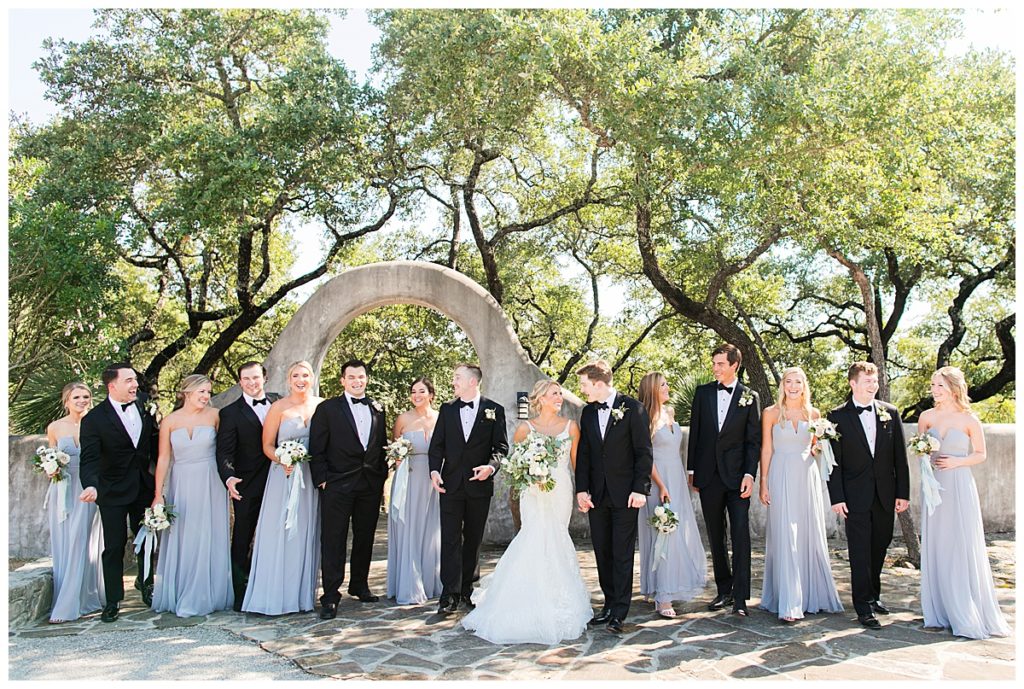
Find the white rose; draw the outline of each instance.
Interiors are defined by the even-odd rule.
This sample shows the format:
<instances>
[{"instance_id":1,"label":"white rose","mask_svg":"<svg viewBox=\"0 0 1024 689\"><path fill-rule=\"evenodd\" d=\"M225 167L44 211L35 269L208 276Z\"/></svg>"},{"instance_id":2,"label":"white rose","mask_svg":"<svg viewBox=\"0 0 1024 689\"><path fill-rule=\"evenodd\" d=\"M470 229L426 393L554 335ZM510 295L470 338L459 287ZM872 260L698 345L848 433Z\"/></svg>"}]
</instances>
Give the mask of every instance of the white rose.
<instances>
[{"instance_id":1,"label":"white rose","mask_svg":"<svg viewBox=\"0 0 1024 689\"><path fill-rule=\"evenodd\" d=\"M665 511L663 506L657 506L654 511L654 514L659 517L661 517L664 515Z\"/></svg>"},{"instance_id":2,"label":"white rose","mask_svg":"<svg viewBox=\"0 0 1024 689\"><path fill-rule=\"evenodd\" d=\"M53 474L59 468L57 462L50 456L43 460L41 465L44 471L48 474Z\"/></svg>"},{"instance_id":3,"label":"white rose","mask_svg":"<svg viewBox=\"0 0 1024 689\"><path fill-rule=\"evenodd\" d=\"M159 504L154 505L152 509L154 516L158 517L163 516L165 512L163 504L157 503Z\"/></svg>"}]
</instances>

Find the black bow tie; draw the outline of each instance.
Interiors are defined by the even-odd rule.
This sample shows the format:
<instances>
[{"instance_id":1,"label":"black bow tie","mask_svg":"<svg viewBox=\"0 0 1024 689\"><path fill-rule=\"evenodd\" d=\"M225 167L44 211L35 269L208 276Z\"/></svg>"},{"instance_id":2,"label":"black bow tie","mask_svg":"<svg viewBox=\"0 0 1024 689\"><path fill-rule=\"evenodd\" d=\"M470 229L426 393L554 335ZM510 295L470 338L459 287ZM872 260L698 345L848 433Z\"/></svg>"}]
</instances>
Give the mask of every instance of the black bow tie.
<instances>
[{"instance_id":1,"label":"black bow tie","mask_svg":"<svg viewBox=\"0 0 1024 689\"><path fill-rule=\"evenodd\" d=\"M255 406L261 404L267 404L268 402L267 398L265 396L264 398L258 399L253 399L252 402L252 406Z\"/></svg>"},{"instance_id":2,"label":"black bow tie","mask_svg":"<svg viewBox=\"0 0 1024 689\"><path fill-rule=\"evenodd\" d=\"M120 405L122 409L122 412L126 411L128 407L132 406L134 402L130 402L128 403L124 403Z\"/></svg>"},{"instance_id":3,"label":"black bow tie","mask_svg":"<svg viewBox=\"0 0 1024 689\"><path fill-rule=\"evenodd\" d=\"M471 409L474 408L474 401L464 401L460 399L456 401L456 406L459 408L467 407Z\"/></svg>"},{"instance_id":4,"label":"black bow tie","mask_svg":"<svg viewBox=\"0 0 1024 689\"><path fill-rule=\"evenodd\" d=\"M599 403L594 403L595 408L599 410L605 409L609 409L609 405L605 402L601 402Z\"/></svg>"},{"instance_id":5,"label":"black bow tie","mask_svg":"<svg viewBox=\"0 0 1024 689\"><path fill-rule=\"evenodd\" d=\"M350 398L353 404L360 404L369 405L369 400L365 396L360 398Z\"/></svg>"},{"instance_id":6,"label":"black bow tie","mask_svg":"<svg viewBox=\"0 0 1024 689\"><path fill-rule=\"evenodd\" d=\"M719 390L723 390L730 393L732 392L733 388L732 386L726 386L721 383L717 383L717 389Z\"/></svg>"},{"instance_id":7,"label":"black bow tie","mask_svg":"<svg viewBox=\"0 0 1024 689\"><path fill-rule=\"evenodd\" d=\"M873 407L869 405L869 406L862 407L855 404L855 408L858 414L866 412L873 412Z\"/></svg>"}]
</instances>

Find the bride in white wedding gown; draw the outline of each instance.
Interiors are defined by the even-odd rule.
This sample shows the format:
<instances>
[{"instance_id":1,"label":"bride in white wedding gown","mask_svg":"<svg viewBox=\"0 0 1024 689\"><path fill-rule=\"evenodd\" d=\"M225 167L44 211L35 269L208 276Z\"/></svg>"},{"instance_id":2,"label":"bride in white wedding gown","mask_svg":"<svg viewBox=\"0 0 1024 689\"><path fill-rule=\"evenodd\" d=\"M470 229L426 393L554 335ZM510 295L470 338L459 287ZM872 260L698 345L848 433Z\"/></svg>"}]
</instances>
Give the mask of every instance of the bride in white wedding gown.
<instances>
[{"instance_id":1,"label":"bride in white wedding gown","mask_svg":"<svg viewBox=\"0 0 1024 689\"><path fill-rule=\"evenodd\" d=\"M532 430L561 440L559 460L554 474L555 486L551 492L544 492L533 486L522 493L520 499L521 529L499 560L493 573L483 578L473 596L475 607L462 621L462 626L491 643L534 643L550 645L579 637L586 628L592 614L590 596L583 581L574 545L568 533L568 526L574 503L572 475L580 429L573 421L557 417L562 405L562 389L555 381L539 381L530 395L531 410L538 414L533 420L519 425L513 438L514 442L522 442Z\"/></svg>"}]
</instances>

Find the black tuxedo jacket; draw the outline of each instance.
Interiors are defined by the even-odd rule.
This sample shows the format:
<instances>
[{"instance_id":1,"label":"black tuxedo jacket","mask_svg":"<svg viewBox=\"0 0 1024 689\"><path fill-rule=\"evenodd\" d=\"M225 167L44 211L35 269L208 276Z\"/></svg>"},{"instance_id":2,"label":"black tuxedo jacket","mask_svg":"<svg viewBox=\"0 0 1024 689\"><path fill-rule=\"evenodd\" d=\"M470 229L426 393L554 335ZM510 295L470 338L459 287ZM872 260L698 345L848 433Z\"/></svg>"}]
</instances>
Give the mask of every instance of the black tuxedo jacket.
<instances>
[{"instance_id":1,"label":"black tuxedo jacket","mask_svg":"<svg viewBox=\"0 0 1024 689\"><path fill-rule=\"evenodd\" d=\"M325 483L347 492L382 491L388 473L386 457L387 432L384 413L376 409L372 400L368 406L371 416L371 426L366 450L360 442L356 425L348 400L344 394L319 403L311 419L309 445L311 475L315 486Z\"/></svg>"},{"instance_id":2,"label":"black tuxedo jacket","mask_svg":"<svg viewBox=\"0 0 1024 689\"><path fill-rule=\"evenodd\" d=\"M840 439L831 443L835 457L836 464L828 480L831 504L846 502L848 510L861 512L870 510L876 492L882 505L893 510L896 498L909 499L909 472L902 423L896 407L883 401L873 400L874 407L885 409L891 418L883 422L876 416L876 435L875 452L873 457L852 399L845 404L830 411L826 417L838 427Z\"/></svg>"},{"instance_id":3,"label":"black tuxedo jacket","mask_svg":"<svg viewBox=\"0 0 1024 689\"><path fill-rule=\"evenodd\" d=\"M80 478L83 488L92 487L97 488L97 505L128 505L134 503L141 494L151 500L154 493L155 474L155 464L158 452L158 428L155 419L136 401L142 421L142 428L137 448L133 446L131 438L108 398L88 412L82 419L80 433Z\"/></svg>"},{"instance_id":4,"label":"black tuxedo jacket","mask_svg":"<svg viewBox=\"0 0 1024 689\"><path fill-rule=\"evenodd\" d=\"M251 491L257 489L262 492L270 466L270 461L264 453L262 442L262 424L252 406L243 397L239 397L236 401L222 408L219 413L220 420L216 443L216 457L219 474L222 482L233 476L242 480L241 489ZM281 398L275 393L265 393L269 404Z\"/></svg>"},{"instance_id":5,"label":"black tuxedo jacket","mask_svg":"<svg viewBox=\"0 0 1024 689\"><path fill-rule=\"evenodd\" d=\"M508 454L508 446L504 407L481 395L474 425L467 440L464 435L459 406L453 401L442 404L428 449L430 472L436 471L440 473L447 496L487 497L493 494L493 474L484 481L470 481L475 466L490 465L497 472L500 467L500 459L496 459L494 455L503 456ZM493 419L488 418L488 410L493 412Z\"/></svg>"},{"instance_id":6,"label":"black tuxedo jacket","mask_svg":"<svg viewBox=\"0 0 1024 689\"><path fill-rule=\"evenodd\" d=\"M761 408L758 394L737 381L721 432L718 427L718 401L717 381L701 385L696 388L692 406L687 451L687 469L694 472L694 487L703 488L709 485L716 470L723 484L731 490L738 490L745 473L756 478L761 447ZM753 397L752 403L742 406L738 404L745 391Z\"/></svg>"},{"instance_id":7,"label":"black tuxedo jacket","mask_svg":"<svg viewBox=\"0 0 1024 689\"><path fill-rule=\"evenodd\" d=\"M602 438L596 404L588 404L583 408L580 421L580 438L577 449L575 477L577 492L589 492L595 505L600 505L606 496L610 498L612 506L616 508L627 508L630 493L650 494L653 456L649 417L645 408L639 401L617 392L609 402L612 410L604 438ZM615 415L617 409L623 409L622 419L616 419Z\"/></svg>"}]
</instances>

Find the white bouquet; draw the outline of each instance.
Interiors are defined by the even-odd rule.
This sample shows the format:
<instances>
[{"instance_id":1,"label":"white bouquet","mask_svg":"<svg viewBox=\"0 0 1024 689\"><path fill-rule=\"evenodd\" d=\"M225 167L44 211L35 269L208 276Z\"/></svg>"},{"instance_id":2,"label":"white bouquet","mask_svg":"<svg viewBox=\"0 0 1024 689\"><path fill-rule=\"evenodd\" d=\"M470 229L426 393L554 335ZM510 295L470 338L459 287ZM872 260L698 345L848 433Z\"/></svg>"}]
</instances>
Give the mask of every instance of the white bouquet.
<instances>
[{"instance_id":1,"label":"white bouquet","mask_svg":"<svg viewBox=\"0 0 1024 689\"><path fill-rule=\"evenodd\" d=\"M39 473L46 474L51 482L65 481L66 477L62 469L70 463L70 456L66 453L58 449L45 446L40 446L31 460L33 464L33 469Z\"/></svg>"},{"instance_id":2,"label":"white bouquet","mask_svg":"<svg viewBox=\"0 0 1024 689\"><path fill-rule=\"evenodd\" d=\"M819 469L822 480L827 481L836 464L834 453L831 447L831 441L837 441L841 437L836 424L822 416L816 419L812 419L809 424L812 433L817 440L820 448Z\"/></svg>"},{"instance_id":3,"label":"white bouquet","mask_svg":"<svg viewBox=\"0 0 1024 689\"><path fill-rule=\"evenodd\" d=\"M142 578L146 579L151 568L152 555L156 545L156 534L169 528L173 523L177 516L173 509L173 505L158 504L146 508L139 531L133 544L135 552L139 552L140 548L144 548L144 560Z\"/></svg>"},{"instance_id":4,"label":"white bouquet","mask_svg":"<svg viewBox=\"0 0 1024 689\"><path fill-rule=\"evenodd\" d=\"M824 440L828 441L837 440L841 437L836 425L826 418L822 416L817 419L813 419L809 423L810 428L813 435L820 440Z\"/></svg>"},{"instance_id":5,"label":"white bouquet","mask_svg":"<svg viewBox=\"0 0 1024 689\"><path fill-rule=\"evenodd\" d=\"M562 440L532 431L521 443L516 443L508 455L500 459L502 468L506 473L506 480L514 494L519 494L533 485L546 492L551 491L555 485L554 473L563 444L569 439Z\"/></svg>"},{"instance_id":6,"label":"white bouquet","mask_svg":"<svg viewBox=\"0 0 1024 689\"><path fill-rule=\"evenodd\" d=\"M302 462L309 461L310 457L307 449L301 442L293 440L289 440L281 443L275 450L275 455L283 467L289 467Z\"/></svg>"},{"instance_id":7,"label":"white bouquet","mask_svg":"<svg viewBox=\"0 0 1024 689\"><path fill-rule=\"evenodd\" d=\"M386 446L386 453L389 469L393 469L397 466L399 462L404 461L412 450L413 446L412 442L408 438L401 437Z\"/></svg>"},{"instance_id":8,"label":"white bouquet","mask_svg":"<svg viewBox=\"0 0 1024 689\"><path fill-rule=\"evenodd\" d=\"M934 436L927 433L913 435L907 442L907 447L914 455L921 456L929 455L939 450L941 446L940 440Z\"/></svg>"},{"instance_id":9,"label":"white bouquet","mask_svg":"<svg viewBox=\"0 0 1024 689\"><path fill-rule=\"evenodd\" d=\"M674 512L668 505L660 505L654 508L654 513L648 520L648 524L660 533L668 534L673 532L677 529L679 522L678 516Z\"/></svg>"},{"instance_id":10,"label":"white bouquet","mask_svg":"<svg viewBox=\"0 0 1024 689\"><path fill-rule=\"evenodd\" d=\"M942 501L939 493L943 488L935 477L930 455L941 448L941 440L927 433L913 435L907 442L907 446L911 453L919 457L923 500L930 516Z\"/></svg>"}]
</instances>

